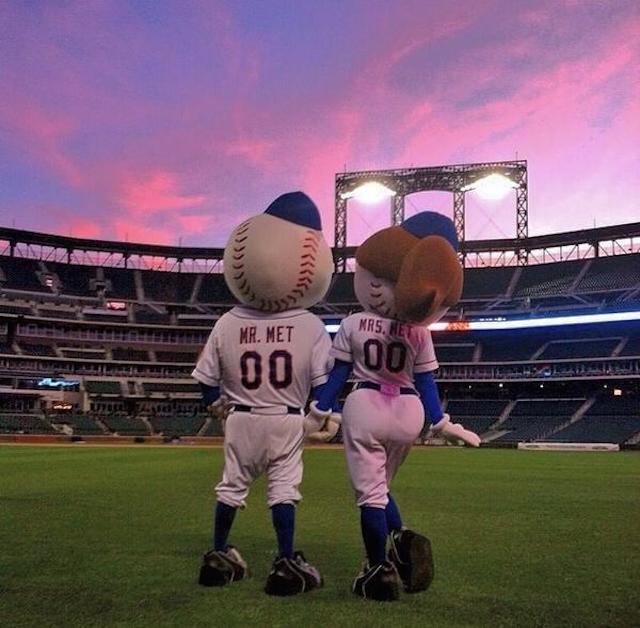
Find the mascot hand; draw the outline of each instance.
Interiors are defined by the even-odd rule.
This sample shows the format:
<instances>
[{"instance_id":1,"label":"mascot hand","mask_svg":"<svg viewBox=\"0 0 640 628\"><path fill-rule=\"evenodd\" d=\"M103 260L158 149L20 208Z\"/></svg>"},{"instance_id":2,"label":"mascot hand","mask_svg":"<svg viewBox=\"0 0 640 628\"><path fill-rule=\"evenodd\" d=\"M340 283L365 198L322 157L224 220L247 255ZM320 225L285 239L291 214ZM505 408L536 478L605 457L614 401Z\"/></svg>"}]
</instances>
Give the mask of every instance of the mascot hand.
<instances>
[{"instance_id":1,"label":"mascot hand","mask_svg":"<svg viewBox=\"0 0 640 628\"><path fill-rule=\"evenodd\" d=\"M217 400L210 404L207 408L214 418L218 419L224 422L229 414L231 408L231 404L229 404L228 397L225 395L221 395Z\"/></svg>"},{"instance_id":2,"label":"mascot hand","mask_svg":"<svg viewBox=\"0 0 640 628\"><path fill-rule=\"evenodd\" d=\"M339 428L341 421L341 414L336 412L332 412L329 417L324 422L323 426L317 431L306 434L307 441L311 443L324 443L328 442L333 438L334 438Z\"/></svg>"},{"instance_id":3,"label":"mascot hand","mask_svg":"<svg viewBox=\"0 0 640 628\"><path fill-rule=\"evenodd\" d=\"M464 428L461 424L451 423L450 418L448 414L444 414L442 419L432 427L432 433L437 436L440 436L450 443L457 444L461 441L467 445L474 447L479 447L481 440L479 436L473 432Z\"/></svg>"},{"instance_id":4,"label":"mascot hand","mask_svg":"<svg viewBox=\"0 0 640 628\"><path fill-rule=\"evenodd\" d=\"M304 433L305 437L309 437L309 435L322 431L329 418L331 417L332 411L330 410L322 411L317 408L317 402L315 400L311 402L308 414L304 417Z\"/></svg>"}]
</instances>

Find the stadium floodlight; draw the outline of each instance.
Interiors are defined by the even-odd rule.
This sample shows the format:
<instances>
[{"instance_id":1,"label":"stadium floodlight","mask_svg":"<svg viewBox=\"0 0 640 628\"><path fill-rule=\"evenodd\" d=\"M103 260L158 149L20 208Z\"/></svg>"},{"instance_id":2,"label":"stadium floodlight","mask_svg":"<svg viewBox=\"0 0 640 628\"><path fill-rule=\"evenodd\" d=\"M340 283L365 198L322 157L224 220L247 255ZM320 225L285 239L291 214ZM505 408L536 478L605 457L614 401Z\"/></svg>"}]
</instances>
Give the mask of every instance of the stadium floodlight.
<instances>
[{"instance_id":1,"label":"stadium floodlight","mask_svg":"<svg viewBox=\"0 0 640 628\"><path fill-rule=\"evenodd\" d=\"M433 323L428 326L431 331L441 331L496 330L521 329L542 327L561 326L580 324L589 324L615 322L640 321L640 311L626 311L620 312L577 315L555 316L536 318L510 319L503 318L496 320L454 321L450 322L440 321ZM328 333L337 333L339 324L325 324Z\"/></svg>"},{"instance_id":2,"label":"stadium floodlight","mask_svg":"<svg viewBox=\"0 0 640 628\"><path fill-rule=\"evenodd\" d=\"M483 198L489 200L498 200L504 197L510 191L519 187L518 184L502 174L497 173L493 173L479 179L472 183L461 188L462 192L474 191Z\"/></svg>"},{"instance_id":3,"label":"stadium floodlight","mask_svg":"<svg viewBox=\"0 0 640 628\"><path fill-rule=\"evenodd\" d=\"M512 319L501 321L471 321L469 324L469 329L483 330L498 329L510 329L561 326L580 324L592 324L613 322L640 321L640 311L627 311L625 312L618 312L577 315L555 316L526 319Z\"/></svg>"},{"instance_id":4,"label":"stadium floodlight","mask_svg":"<svg viewBox=\"0 0 640 628\"><path fill-rule=\"evenodd\" d=\"M395 191L380 183L375 181L369 181L357 187L353 190L340 195L342 199L346 199L353 198L366 204L375 204L381 201L392 197L396 195Z\"/></svg>"}]
</instances>

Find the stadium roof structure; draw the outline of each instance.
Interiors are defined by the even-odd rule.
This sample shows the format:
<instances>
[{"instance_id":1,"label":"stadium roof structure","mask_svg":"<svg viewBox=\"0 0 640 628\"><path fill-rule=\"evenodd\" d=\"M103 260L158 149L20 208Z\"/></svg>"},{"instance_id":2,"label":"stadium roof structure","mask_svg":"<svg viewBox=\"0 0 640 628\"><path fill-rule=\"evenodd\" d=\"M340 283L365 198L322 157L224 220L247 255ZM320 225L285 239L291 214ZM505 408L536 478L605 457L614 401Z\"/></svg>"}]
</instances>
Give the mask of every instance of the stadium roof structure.
<instances>
[{"instance_id":1,"label":"stadium roof structure","mask_svg":"<svg viewBox=\"0 0 640 628\"><path fill-rule=\"evenodd\" d=\"M178 270L178 265L185 261L209 260L214 262L222 261L224 248L189 247L92 239L88 239L0 227L0 254L42 260L96 265L147 268L141 260L160 259L176 262L165 270Z\"/></svg>"},{"instance_id":2,"label":"stadium roof structure","mask_svg":"<svg viewBox=\"0 0 640 628\"><path fill-rule=\"evenodd\" d=\"M47 261L98 266L162 270L177 272L222 272L223 248L188 247L87 239L0 227L0 255ZM619 225L529 237L524 239L471 240L461 243L467 267L484 267L513 266L518 265L520 252L525 249L529 264L536 264L628 254L640 252L640 222ZM356 247L333 248L335 262L343 260L345 271L353 266Z\"/></svg>"}]
</instances>

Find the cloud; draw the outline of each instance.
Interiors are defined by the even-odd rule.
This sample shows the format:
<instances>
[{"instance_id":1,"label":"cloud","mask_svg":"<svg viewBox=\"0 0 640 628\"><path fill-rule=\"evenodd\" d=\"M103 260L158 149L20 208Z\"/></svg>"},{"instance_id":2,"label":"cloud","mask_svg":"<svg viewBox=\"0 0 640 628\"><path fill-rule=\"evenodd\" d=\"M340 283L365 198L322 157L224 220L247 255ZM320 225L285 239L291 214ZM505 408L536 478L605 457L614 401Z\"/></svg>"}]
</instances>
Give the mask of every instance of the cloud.
<instances>
[{"instance_id":1,"label":"cloud","mask_svg":"<svg viewBox=\"0 0 640 628\"><path fill-rule=\"evenodd\" d=\"M12 150L25 154L41 163L62 177L65 182L72 186L79 186L82 180L82 170L66 153L63 146L64 141L74 130L75 124L69 115L62 114L48 110L15 92L9 100L6 95L11 92L10 86L5 83L5 98L0 98L0 114L1 136Z\"/></svg>"},{"instance_id":2,"label":"cloud","mask_svg":"<svg viewBox=\"0 0 640 628\"><path fill-rule=\"evenodd\" d=\"M238 137L237 139L233 139L226 144L225 149L226 154L230 157L239 157L249 165L262 169L264 171L269 171L273 169L277 162L273 152L277 149L277 144L275 141L258 138L252 138Z\"/></svg>"},{"instance_id":3,"label":"cloud","mask_svg":"<svg viewBox=\"0 0 640 628\"><path fill-rule=\"evenodd\" d=\"M206 197L202 195L184 195L178 189L178 183L175 175L168 172L157 172L147 176L144 180L130 181L125 184L120 200L126 211L131 214L153 216L158 213L170 210L178 210L195 207L203 203Z\"/></svg>"},{"instance_id":4,"label":"cloud","mask_svg":"<svg viewBox=\"0 0 640 628\"><path fill-rule=\"evenodd\" d=\"M531 223L547 230L583 223L593 212L613 221L636 210L634 165L638 163L638 83L637 10L622 0L612 10L593 2L562 6L552 1L524 8L499 0L457 4L406 0L399 8L381 4L377 10L363 10L368 4L345 5L338 23L330 9L282 7L278 12L231 2L155 3L152 12L145 3L83 2L0 5L0 52L5 90L0 94L0 172L24 171L24 220L34 226L57 225L66 233L69 217L76 216L79 231L104 237L172 243L223 244L231 228L246 216L263 210L279 193L297 188L307 191L322 209L327 239L332 239L335 172L339 171L514 158L529 158ZM470 210L469 227L477 234L487 235L499 225L509 232L514 218L506 207ZM349 241L367 234L369 225L355 220ZM370 225L389 220L382 207ZM14 199L0 189L0 207ZM255 23L266 11L273 20ZM44 219L43 202L54 212ZM41 181L36 192L29 181Z\"/></svg>"},{"instance_id":5,"label":"cloud","mask_svg":"<svg viewBox=\"0 0 640 628\"><path fill-rule=\"evenodd\" d=\"M202 194L188 194L182 191L180 179L172 172L158 171L134 180L127 179L122 182L122 189L117 200L122 212L116 210L118 214L113 224L117 237L138 241L176 244L178 237L201 232L209 226L212 217L202 214L194 213L208 198Z\"/></svg>"},{"instance_id":6,"label":"cloud","mask_svg":"<svg viewBox=\"0 0 640 628\"><path fill-rule=\"evenodd\" d=\"M70 216L68 222L70 228L70 232L74 237L85 238L92 238L90 239L98 238L102 232L102 227L92 220L76 216Z\"/></svg>"}]
</instances>

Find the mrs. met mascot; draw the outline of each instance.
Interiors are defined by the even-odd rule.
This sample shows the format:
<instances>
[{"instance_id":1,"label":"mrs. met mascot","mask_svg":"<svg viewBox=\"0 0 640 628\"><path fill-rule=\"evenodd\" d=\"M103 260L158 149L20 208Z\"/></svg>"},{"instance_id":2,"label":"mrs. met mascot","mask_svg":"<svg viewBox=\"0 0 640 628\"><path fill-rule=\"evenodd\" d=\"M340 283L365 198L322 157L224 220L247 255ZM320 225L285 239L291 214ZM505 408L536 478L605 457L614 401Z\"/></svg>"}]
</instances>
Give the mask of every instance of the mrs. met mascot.
<instances>
[{"instance_id":1,"label":"mrs. met mascot","mask_svg":"<svg viewBox=\"0 0 640 628\"><path fill-rule=\"evenodd\" d=\"M452 221L439 213L424 211L399 224L372 234L356 251L355 293L364 311L343 319L333 343L332 354L336 361L327 383L311 404L310 417L325 421L324 430L329 431L331 410L335 399L351 373L355 383L344 404L342 418L346 462L360 512L361 530L367 558L352 587L355 594L368 599L393 600L398 599L401 586L407 592L423 591L430 585L434 572L430 541L426 537L404 527L398 507L389 490L389 484L423 430L426 416L430 423L432 433L451 442L479 447L480 437L455 423L442 411L433 374L438 366L428 324L438 320L459 300L462 289L463 272L457 257L458 242ZM389 536L390 548L387 554L386 541Z\"/></svg>"}]
</instances>

